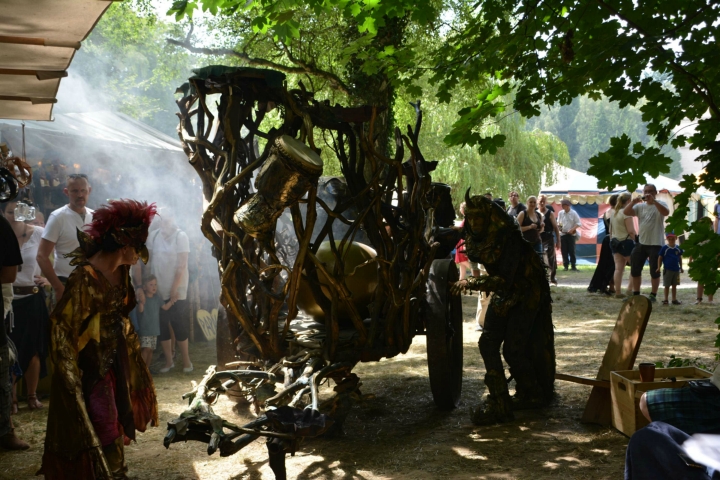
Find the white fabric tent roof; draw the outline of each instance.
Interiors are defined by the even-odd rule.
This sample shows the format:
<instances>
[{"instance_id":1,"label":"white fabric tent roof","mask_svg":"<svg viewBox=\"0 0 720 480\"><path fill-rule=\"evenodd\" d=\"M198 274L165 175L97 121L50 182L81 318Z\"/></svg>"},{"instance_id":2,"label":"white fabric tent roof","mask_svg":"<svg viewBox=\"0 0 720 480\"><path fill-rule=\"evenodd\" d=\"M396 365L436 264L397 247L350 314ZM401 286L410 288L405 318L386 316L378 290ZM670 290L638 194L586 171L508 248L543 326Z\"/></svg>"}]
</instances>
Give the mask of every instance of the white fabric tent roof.
<instances>
[{"instance_id":1,"label":"white fabric tent roof","mask_svg":"<svg viewBox=\"0 0 720 480\"><path fill-rule=\"evenodd\" d=\"M547 195L550 201L558 201L564 198L568 198L575 203L584 204L604 203L610 195L628 190L623 187L617 187L613 190L603 190L598 187L596 178L585 173L562 166L555 165L556 181L553 185L543 185L540 193ZM657 188L659 193L673 196L683 191L678 181L662 175L655 178L645 175L646 183L654 184ZM700 187L694 197L697 196L696 200L714 197L712 193ZM643 186L639 186L634 193L640 193Z\"/></svg>"},{"instance_id":2,"label":"white fabric tent roof","mask_svg":"<svg viewBox=\"0 0 720 480\"><path fill-rule=\"evenodd\" d=\"M596 195L607 192L598 188L597 179L585 173L559 165L555 165L554 169L556 181L553 185L543 185L541 189L541 193L550 194L554 193L563 194L575 193L580 194Z\"/></svg>"},{"instance_id":3,"label":"white fabric tent roof","mask_svg":"<svg viewBox=\"0 0 720 480\"><path fill-rule=\"evenodd\" d=\"M53 122L26 122L26 143L29 148L51 148L54 139L76 136L81 137L85 140L97 140L103 142L115 142L131 148L158 149L165 150L175 153L183 153L179 141L155 129L124 114L107 111L61 114L56 115ZM0 134L14 145L19 144L17 140L21 134L21 122L14 120L0 120Z\"/></svg>"},{"instance_id":4,"label":"white fabric tent roof","mask_svg":"<svg viewBox=\"0 0 720 480\"><path fill-rule=\"evenodd\" d=\"M61 78L67 76L67 70L77 49L112 2L104 0L0 0L0 118L34 120L51 120L53 107Z\"/></svg>"}]
</instances>

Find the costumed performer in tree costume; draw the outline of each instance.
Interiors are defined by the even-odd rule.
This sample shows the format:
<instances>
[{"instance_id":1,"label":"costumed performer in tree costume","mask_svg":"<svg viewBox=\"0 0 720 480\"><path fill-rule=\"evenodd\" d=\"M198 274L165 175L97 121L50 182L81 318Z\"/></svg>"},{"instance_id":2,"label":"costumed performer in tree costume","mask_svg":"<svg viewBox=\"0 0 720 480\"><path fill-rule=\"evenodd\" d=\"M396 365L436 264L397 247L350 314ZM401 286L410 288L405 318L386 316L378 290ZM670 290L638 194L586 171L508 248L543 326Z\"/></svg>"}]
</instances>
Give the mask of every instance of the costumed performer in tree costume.
<instances>
[{"instance_id":1,"label":"costumed performer in tree costume","mask_svg":"<svg viewBox=\"0 0 720 480\"><path fill-rule=\"evenodd\" d=\"M531 244L524 239L516 222L500 207L483 196L470 197L468 188L466 199L464 234L467 254L470 260L484 265L488 275L457 281L450 289L454 295L466 290L475 290L494 293L488 309L483 332L478 343L486 369L485 381L489 394L487 400L473 412L472 421L479 426L514 420L513 410L542 407L550 403L553 397L555 366L554 339L550 290L546 266ZM500 351L501 345L505 359L516 382L516 395L510 398Z\"/></svg>"},{"instance_id":2,"label":"costumed performer in tree costume","mask_svg":"<svg viewBox=\"0 0 720 480\"><path fill-rule=\"evenodd\" d=\"M145 246L149 226L156 213L155 206L131 200L111 201L96 211L92 222L77 234L81 246L69 255L75 268L68 280L64 294L51 316L51 357L55 366L52 382L43 464L40 472L47 479L127 479L124 458L124 441L135 440L135 430L144 431L148 423L158 424L157 400L151 376L141 356L139 342L128 316L136 304L134 290L130 282L129 269L139 258L147 262L148 252Z\"/></svg>"}]
</instances>

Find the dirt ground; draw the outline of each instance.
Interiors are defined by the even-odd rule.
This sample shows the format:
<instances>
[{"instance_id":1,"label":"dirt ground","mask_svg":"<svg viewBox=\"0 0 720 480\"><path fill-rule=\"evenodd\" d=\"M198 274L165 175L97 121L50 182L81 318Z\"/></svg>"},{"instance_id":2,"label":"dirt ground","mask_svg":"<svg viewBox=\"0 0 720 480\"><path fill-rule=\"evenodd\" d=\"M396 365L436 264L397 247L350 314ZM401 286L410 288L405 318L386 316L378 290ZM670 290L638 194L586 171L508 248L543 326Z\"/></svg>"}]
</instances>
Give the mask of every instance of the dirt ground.
<instances>
[{"instance_id":1,"label":"dirt ground","mask_svg":"<svg viewBox=\"0 0 720 480\"><path fill-rule=\"evenodd\" d=\"M521 479L621 479L628 438L614 429L579 423L590 387L558 381L556 402L544 410L518 412L514 423L491 427L475 427L469 420L470 412L485 391L482 379L484 367L478 351L474 320L477 296L463 297L464 316L465 360L462 405L452 412L439 412L433 405L427 374L424 337L418 336L407 354L375 363L361 364L354 371L363 379L362 393L375 395L353 409L345 424L345 435L305 441L295 456L287 459L289 479L432 479L436 478ZM156 377L161 426L138 435L138 442L126 448L131 477L143 479L210 479L217 480L272 479L264 444L260 440L229 458L208 457L203 443L173 444L168 451L162 445L166 421L179 415L185 407L180 395L189 389L190 380L199 380L205 367L214 362L214 346L197 342L190 347L196 371L188 376L179 371ZM581 272L561 272L558 276L561 286L553 290L558 372L594 377L606 347L622 301L584 291L593 271L584 268ZM655 305L637 361L667 361L672 354L714 366L714 338L717 332L714 321L720 311L715 305L692 306L695 291L688 285L679 291L680 306ZM40 465L47 410L31 412L21 404L21 411L14 418L19 436L32 443L29 452L0 452L0 479L31 479ZM214 411L239 424L252 418L248 412L233 412L233 405L223 397Z\"/></svg>"}]
</instances>

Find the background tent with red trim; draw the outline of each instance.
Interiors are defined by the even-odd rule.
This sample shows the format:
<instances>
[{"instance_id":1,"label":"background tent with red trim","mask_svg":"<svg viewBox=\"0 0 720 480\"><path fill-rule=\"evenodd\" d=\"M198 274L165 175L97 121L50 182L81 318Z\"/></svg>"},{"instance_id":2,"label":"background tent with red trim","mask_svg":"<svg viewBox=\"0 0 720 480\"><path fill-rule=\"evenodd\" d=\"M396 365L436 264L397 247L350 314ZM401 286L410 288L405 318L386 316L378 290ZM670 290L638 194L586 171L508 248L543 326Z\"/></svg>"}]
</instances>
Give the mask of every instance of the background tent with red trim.
<instances>
[{"instance_id":1,"label":"background tent with red trim","mask_svg":"<svg viewBox=\"0 0 720 480\"><path fill-rule=\"evenodd\" d=\"M577 265L595 264L599 255L602 242L607 233L602 218L609 209L609 196L627 191L623 186L612 190L603 190L598 187L596 178L585 173L561 166L556 166L553 185L543 185L540 193L545 194L557 213L561 210L560 201L566 198L572 202L572 209L576 211L581 218L580 239L576 245ZM652 177L646 176L646 183L654 184L658 190L658 199L666 203L671 213L675 210L674 197L683 190L677 181L665 176ZM693 221L712 214L715 202L715 196L701 187L693 197L693 201L690 207L689 220ZM634 197L642 194L643 184L632 193ZM563 262L558 250L558 264Z\"/></svg>"}]
</instances>

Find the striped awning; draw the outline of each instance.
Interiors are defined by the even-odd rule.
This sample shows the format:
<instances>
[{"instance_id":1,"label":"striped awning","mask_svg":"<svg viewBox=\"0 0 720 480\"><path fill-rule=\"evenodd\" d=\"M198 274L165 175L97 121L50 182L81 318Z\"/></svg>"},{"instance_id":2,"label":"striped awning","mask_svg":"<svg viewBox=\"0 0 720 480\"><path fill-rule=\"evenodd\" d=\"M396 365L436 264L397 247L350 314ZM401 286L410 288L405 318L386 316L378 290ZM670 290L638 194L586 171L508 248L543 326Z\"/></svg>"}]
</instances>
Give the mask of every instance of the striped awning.
<instances>
[{"instance_id":1,"label":"striped awning","mask_svg":"<svg viewBox=\"0 0 720 480\"><path fill-rule=\"evenodd\" d=\"M53 107L61 78L67 76L67 70L76 51L112 2L104 0L0 0L0 118L23 120L51 120Z\"/></svg>"}]
</instances>

